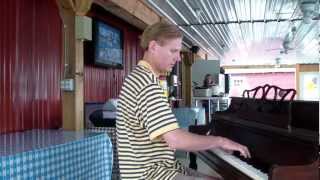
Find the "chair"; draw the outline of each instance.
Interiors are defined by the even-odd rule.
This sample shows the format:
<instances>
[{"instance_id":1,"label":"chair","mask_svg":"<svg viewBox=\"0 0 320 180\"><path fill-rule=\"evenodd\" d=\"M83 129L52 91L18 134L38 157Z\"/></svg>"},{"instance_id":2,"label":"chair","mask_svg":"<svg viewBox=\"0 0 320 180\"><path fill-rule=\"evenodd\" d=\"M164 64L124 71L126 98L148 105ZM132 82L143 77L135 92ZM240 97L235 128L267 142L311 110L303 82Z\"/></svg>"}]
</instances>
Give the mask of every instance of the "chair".
<instances>
[{"instance_id":1,"label":"chair","mask_svg":"<svg viewBox=\"0 0 320 180\"><path fill-rule=\"evenodd\" d=\"M191 108L187 107L180 107L178 108L173 108L172 110L177 120L180 127L187 130L188 129L190 125L195 125L196 123L196 116L197 114L195 110ZM187 158L187 153L184 151L176 150L175 153L176 158L188 159Z\"/></svg>"},{"instance_id":2,"label":"chair","mask_svg":"<svg viewBox=\"0 0 320 180\"><path fill-rule=\"evenodd\" d=\"M184 129L189 129L187 128L191 125L195 125L196 123L196 115L197 115L195 111L191 108L187 107L183 107L179 108L173 108L173 112L177 120L180 127Z\"/></svg>"},{"instance_id":3,"label":"chair","mask_svg":"<svg viewBox=\"0 0 320 180\"><path fill-rule=\"evenodd\" d=\"M201 107L182 107L178 108L173 108L173 112L177 120L180 127L181 128L188 130L189 128L189 126L195 126L199 124L205 124L205 109ZM188 153L184 151L177 150L175 153L176 158L184 159L188 159Z\"/></svg>"},{"instance_id":4,"label":"chair","mask_svg":"<svg viewBox=\"0 0 320 180\"><path fill-rule=\"evenodd\" d=\"M296 90L294 89L283 89L277 86L273 85L266 84L263 86L257 86L256 88L244 90L242 94L242 97L251 98L255 99L258 97L256 97L259 91L263 91L259 94L261 94L261 97L258 99L267 99L269 94L272 94L269 92L273 91L273 99L271 100L277 100L284 101L286 98L291 101L293 100L296 94Z\"/></svg>"},{"instance_id":5,"label":"chair","mask_svg":"<svg viewBox=\"0 0 320 180\"><path fill-rule=\"evenodd\" d=\"M111 105L110 107L107 103L107 107L105 103L85 103L85 127L88 131L97 132L103 132L107 134L110 138L113 146L113 161L112 176L112 180L116 180L120 179L120 174L118 160L118 152L116 138L116 132L115 121L111 122L106 122L110 124L106 124L104 121L102 125L103 115L103 110L110 110ZM94 125L102 126L104 127L98 127Z\"/></svg>"},{"instance_id":6,"label":"chair","mask_svg":"<svg viewBox=\"0 0 320 180\"><path fill-rule=\"evenodd\" d=\"M186 129L191 125L205 124L205 109L201 107L182 107L178 108L173 108L173 112L177 120L180 127Z\"/></svg>"},{"instance_id":7,"label":"chair","mask_svg":"<svg viewBox=\"0 0 320 180\"><path fill-rule=\"evenodd\" d=\"M116 136L116 128L114 127L90 127L86 130L93 132L101 132L105 133L110 137L113 148L113 159L112 176L112 180L120 180L120 173L118 159L118 150Z\"/></svg>"}]
</instances>

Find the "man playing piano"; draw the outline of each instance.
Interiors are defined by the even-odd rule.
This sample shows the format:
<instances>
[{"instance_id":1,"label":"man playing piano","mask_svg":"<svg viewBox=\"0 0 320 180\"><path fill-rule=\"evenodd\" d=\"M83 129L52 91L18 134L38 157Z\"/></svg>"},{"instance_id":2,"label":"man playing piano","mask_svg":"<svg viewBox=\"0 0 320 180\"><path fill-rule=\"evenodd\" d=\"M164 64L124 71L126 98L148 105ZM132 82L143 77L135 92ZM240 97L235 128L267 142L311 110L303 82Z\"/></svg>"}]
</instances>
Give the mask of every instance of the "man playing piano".
<instances>
[{"instance_id":1,"label":"man playing piano","mask_svg":"<svg viewBox=\"0 0 320 180\"><path fill-rule=\"evenodd\" d=\"M146 28L141 37L141 45L144 50L144 54L143 58L128 76L125 80L120 93L117 109L117 136L120 174L122 180L131 179L168 179L172 180L205 179L219 179L198 172L185 167L175 160L174 154L174 150L197 151L219 148L228 151L239 151L241 155L247 158L251 156L247 147L222 137L196 135L180 129L176 120L159 84L158 75L171 71L176 62L180 61L180 52L182 44L182 34L178 27L160 22Z\"/></svg>"}]
</instances>

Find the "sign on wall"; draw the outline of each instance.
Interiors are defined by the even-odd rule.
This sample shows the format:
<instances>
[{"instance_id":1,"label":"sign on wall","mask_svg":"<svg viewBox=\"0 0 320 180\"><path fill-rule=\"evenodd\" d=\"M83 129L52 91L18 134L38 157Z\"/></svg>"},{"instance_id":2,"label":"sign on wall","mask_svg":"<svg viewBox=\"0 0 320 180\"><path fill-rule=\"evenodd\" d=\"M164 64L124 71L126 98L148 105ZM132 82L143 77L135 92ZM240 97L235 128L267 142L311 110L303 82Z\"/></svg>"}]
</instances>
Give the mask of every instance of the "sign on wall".
<instances>
[{"instance_id":1,"label":"sign on wall","mask_svg":"<svg viewBox=\"0 0 320 180\"><path fill-rule=\"evenodd\" d=\"M320 77L319 72L301 72L300 74L300 78L299 80L300 84L299 88L300 86L299 93L300 91L299 99L306 100L319 100L320 98L320 90L319 86L320 82Z\"/></svg>"}]
</instances>

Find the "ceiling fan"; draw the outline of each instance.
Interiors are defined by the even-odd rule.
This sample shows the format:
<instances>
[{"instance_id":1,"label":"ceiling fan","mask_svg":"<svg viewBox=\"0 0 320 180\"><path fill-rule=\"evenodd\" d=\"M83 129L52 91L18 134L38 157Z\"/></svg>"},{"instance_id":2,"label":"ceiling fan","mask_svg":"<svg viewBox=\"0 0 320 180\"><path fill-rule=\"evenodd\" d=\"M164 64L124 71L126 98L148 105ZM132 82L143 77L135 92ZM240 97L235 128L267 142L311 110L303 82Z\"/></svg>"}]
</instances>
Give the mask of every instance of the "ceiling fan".
<instances>
[{"instance_id":1,"label":"ceiling fan","mask_svg":"<svg viewBox=\"0 0 320 180\"><path fill-rule=\"evenodd\" d=\"M320 15L319 11L320 7L319 8L320 4L319 0L302 0L298 2L300 3L299 4L300 10L302 14L303 23L308 24L310 24L314 18L318 20L320 19Z\"/></svg>"},{"instance_id":2,"label":"ceiling fan","mask_svg":"<svg viewBox=\"0 0 320 180\"><path fill-rule=\"evenodd\" d=\"M301 24L303 27L303 24L308 24L312 23L313 20L320 20L320 15L319 11L320 7L320 0L299 0L299 4L298 4L301 14L302 24ZM292 26L290 32L287 33L284 37L281 46L283 47L279 48L269 49L265 50L268 51L280 50L280 54L287 54L291 50L297 50L295 43L295 38L297 33L297 29L293 22L289 20Z\"/></svg>"},{"instance_id":3,"label":"ceiling fan","mask_svg":"<svg viewBox=\"0 0 320 180\"><path fill-rule=\"evenodd\" d=\"M265 51L271 51L280 50L280 54L288 54L289 49L290 50L294 50L295 48L295 43L294 41L296 36L297 30L297 28L293 25L290 31L290 32L287 33L283 39L281 46L283 47L279 48L268 49Z\"/></svg>"}]
</instances>

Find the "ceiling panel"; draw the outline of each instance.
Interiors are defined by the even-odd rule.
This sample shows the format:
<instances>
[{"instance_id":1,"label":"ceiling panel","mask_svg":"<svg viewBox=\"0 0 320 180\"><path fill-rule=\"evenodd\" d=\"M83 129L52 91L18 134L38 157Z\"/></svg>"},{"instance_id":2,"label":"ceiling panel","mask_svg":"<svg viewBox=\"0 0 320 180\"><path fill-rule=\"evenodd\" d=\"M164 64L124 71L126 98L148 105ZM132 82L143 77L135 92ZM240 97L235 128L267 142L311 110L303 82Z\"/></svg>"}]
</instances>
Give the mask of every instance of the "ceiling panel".
<instances>
[{"instance_id":1,"label":"ceiling panel","mask_svg":"<svg viewBox=\"0 0 320 180\"><path fill-rule=\"evenodd\" d=\"M180 27L188 40L184 43L188 46L198 45L208 53L211 59L218 59L222 61L221 64L267 64L274 63L275 58L283 58L282 62L291 64L303 62L310 63L319 62L319 0L145 0L149 5L172 22ZM302 13L302 4L306 4L311 7L309 23L305 23L304 19L306 13ZM253 59L253 61L248 61L248 59Z\"/></svg>"}]
</instances>

